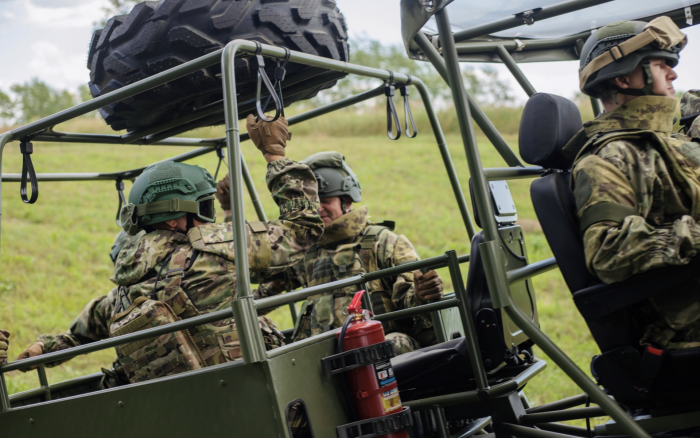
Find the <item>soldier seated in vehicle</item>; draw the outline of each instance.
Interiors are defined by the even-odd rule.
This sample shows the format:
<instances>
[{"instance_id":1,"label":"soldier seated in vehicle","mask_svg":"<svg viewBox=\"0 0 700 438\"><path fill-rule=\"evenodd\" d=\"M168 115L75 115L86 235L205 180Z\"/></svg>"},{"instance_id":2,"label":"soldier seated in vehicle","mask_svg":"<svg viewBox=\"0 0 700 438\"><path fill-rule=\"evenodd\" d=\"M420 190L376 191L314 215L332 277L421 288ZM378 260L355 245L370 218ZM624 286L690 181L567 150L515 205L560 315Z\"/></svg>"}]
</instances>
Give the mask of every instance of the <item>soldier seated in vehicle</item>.
<instances>
[{"instance_id":1,"label":"soldier seated in vehicle","mask_svg":"<svg viewBox=\"0 0 700 438\"><path fill-rule=\"evenodd\" d=\"M586 261L590 271L606 283L615 283L640 273L661 267L686 264L700 249L700 186L700 144L685 135L673 133L674 115L678 104L672 82L678 77L673 68L679 63L679 54L688 39L668 17L660 17L648 23L632 21L614 22L600 29L588 39L581 52L580 87L584 93L602 100L606 113L584 124L584 128L566 145L564 152L571 158L576 157L572 171L572 185L584 243ZM700 285L696 279L668 294L648 299L635 310L640 327L645 327L641 344L663 349L680 349L700 346Z\"/></svg>"},{"instance_id":2,"label":"soldier seated in vehicle","mask_svg":"<svg viewBox=\"0 0 700 438\"><path fill-rule=\"evenodd\" d=\"M125 230L131 235L146 231L141 237L125 245L117 257L114 278L119 287L112 305L109 335L116 336L226 308L236 299L236 281L232 222L215 224L214 196L216 184L212 176L203 168L182 163L164 162L147 168L135 181L129 196L129 203L122 209L121 218ZM316 243L323 231L323 222L320 218L316 182L308 166L285 158L287 122L281 118L265 127L279 134L274 145L267 137L251 136L268 163L267 183L281 213L278 221L246 223L249 262L251 271L271 275L298 262L309 247ZM118 368L132 383L235 360L241 356L240 345L234 321L230 318L210 324L203 324L192 329L118 347ZM267 347L274 348L284 343L283 338L269 318L261 316L259 321ZM263 125L251 117L248 121L249 133Z\"/></svg>"},{"instance_id":3,"label":"soldier seated in vehicle","mask_svg":"<svg viewBox=\"0 0 700 438\"><path fill-rule=\"evenodd\" d=\"M325 225L324 235L294 266L275 278L261 284L256 294L256 300L303 287L308 287L351 277L359 273L372 272L420 260L413 246L405 236L393 233L393 223L372 223L367 205L353 211L352 202L361 202L361 184L346 162L343 155L337 152L320 152L300 161L311 167L318 182L318 191L321 202L320 213ZM440 276L434 271L425 272L416 271L366 283L375 315L412 307L441 298L443 288ZM303 305L292 337L296 341L342 326L345 316L342 311L349 304L357 289L356 285L309 298ZM383 323L387 338L395 342L398 354L435 344L436 339L430 315L421 315L411 318ZM228 209L228 181L225 177L218 185L222 208Z\"/></svg>"}]
</instances>

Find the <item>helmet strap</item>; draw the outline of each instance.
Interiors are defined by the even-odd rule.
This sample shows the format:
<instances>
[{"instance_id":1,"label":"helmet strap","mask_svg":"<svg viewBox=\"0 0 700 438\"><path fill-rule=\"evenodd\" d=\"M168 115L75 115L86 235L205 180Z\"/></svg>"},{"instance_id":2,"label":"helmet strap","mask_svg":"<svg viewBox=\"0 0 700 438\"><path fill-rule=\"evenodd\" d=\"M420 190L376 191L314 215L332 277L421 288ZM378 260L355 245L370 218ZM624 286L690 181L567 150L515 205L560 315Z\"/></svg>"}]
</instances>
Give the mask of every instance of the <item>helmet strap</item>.
<instances>
[{"instance_id":1,"label":"helmet strap","mask_svg":"<svg viewBox=\"0 0 700 438\"><path fill-rule=\"evenodd\" d=\"M189 230L195 227L194 223L193 216L191 213L187 213L186 216L187 223L186 228L187 232L189 232Z\"/></svg>"},{"instance_id":2,"label":"helmet strap","mask_svg":"<svg viewBox=\"0 0 700 438\"><path fill-rule=\"evenodd\" d=\"M619 87L614 87L613 96L616 104L620 104L617 101L617 94L624 94L634 96L664 96L653 92L653 76L651 72L649 58L643 60L640 64L642 66L645 82L645 86L640 89L623 89Z\"/></svg>"},{"instance_id":3,"label":"helmet strap","mask_svg":"<svg viewBox=\"0 0 700 438\"><path fill-rule=\"evenodd\" d=\"M343 215L347 214L347 210L345 204L345 196L342 196L339 198L340 200L341 211Z\"/></svg>"}]
</instances>

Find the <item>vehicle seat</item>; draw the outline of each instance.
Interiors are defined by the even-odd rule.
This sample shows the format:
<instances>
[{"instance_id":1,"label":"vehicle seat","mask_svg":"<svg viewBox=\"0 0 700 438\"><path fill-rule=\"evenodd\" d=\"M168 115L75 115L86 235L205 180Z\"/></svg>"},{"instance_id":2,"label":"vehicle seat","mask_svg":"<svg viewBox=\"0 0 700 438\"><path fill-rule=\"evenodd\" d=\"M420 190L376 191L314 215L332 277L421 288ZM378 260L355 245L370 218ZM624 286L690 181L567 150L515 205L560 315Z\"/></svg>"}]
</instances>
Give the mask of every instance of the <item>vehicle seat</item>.
<instances>
[{"instance_id":1,"label":"vehicle seat","mask_svg":"<svg viewBox=\"0 0 700 438\"><path fill-rule=\"evenodd\" d=\"M589 272L586 266L582 238L580 234L574 198L569 185L571 163L561 153L564 146L582 127L580 112L574 103L560 96L539 93L532 96L525 106L520 126L519 143L521 157L529 164L541 166L545 169L541 178L536 179L531 186L531 197L535 211L566 283L602 354L593 358L591 368L598 381L619 401L631 408L647 407L654 408L700 400L700 348L664 352L659 356L638 345L645 329L635 322L634 309L647 298L700 276L700 256L693 259L689 265L649 271L622 282L608 285L603 283Z\"/></svg>"},{"instance_id":2,"label":"vehicle seat","mask_svg":"<svg viewBox=\"0 0 700 438\"><path fill-rule=\"evenodd\" d=\"M391 359L401 395L403 401L433 396L476 389L465 337L456 339L401 355ZM500 309L494 310L487 283L479 245L484 242L483 233L479 232L472 238L469 268L466 287L468 301L473 318L485 371L490 372L498 368L498 372L494 372L487 377L491 383L513 377L530 365L514 354L528 348L533 344L525 337L518 347L510 350L506 347L503 319Z\"/></svg>"}]
</instances>

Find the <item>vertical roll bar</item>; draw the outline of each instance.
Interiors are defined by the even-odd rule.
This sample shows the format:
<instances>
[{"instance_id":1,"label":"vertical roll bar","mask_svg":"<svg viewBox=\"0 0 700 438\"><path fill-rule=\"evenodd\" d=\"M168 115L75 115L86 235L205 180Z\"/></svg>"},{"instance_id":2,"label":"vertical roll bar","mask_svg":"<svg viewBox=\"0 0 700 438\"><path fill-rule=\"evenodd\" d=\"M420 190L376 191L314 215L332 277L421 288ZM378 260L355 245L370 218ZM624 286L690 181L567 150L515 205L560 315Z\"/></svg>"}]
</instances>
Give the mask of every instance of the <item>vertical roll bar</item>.
<instances>
[{"instance_id":1,"label":"vertical roll bar","mask_svg":"<svg viewBox=\"0 0 700 438\"><path fill-rule=\"evenodd\" d=\"M231 197L233 230L234 238L237 297L232 303L236 326L241 344L241 352L245 363L254 363L266 360L266 348L257 321L257 313L255 308L249 273L249 269L242 186L238 182L242 180L243 166L241 158L239 122L236 94L235 72L233 64L236 53L240 47L246 44L236 40L226 45L223 50L221 63L222 67L225 120L229 167L230 199ZM247 44L253 46L252 42Z\"/></svg>"}]
</instances>

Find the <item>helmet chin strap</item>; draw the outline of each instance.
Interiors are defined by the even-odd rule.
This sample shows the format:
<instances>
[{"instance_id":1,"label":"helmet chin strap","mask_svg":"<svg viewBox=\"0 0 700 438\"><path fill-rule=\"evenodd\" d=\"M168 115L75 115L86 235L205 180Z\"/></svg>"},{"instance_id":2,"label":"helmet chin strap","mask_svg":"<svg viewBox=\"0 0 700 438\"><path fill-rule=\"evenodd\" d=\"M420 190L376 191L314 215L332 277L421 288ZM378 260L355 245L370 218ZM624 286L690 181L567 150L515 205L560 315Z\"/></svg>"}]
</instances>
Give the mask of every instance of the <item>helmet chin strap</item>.
<instances>
[{"instance_id":1,"label":"helmet chin strap","mask_svg":"<svg viewBox=\"0 0 700 438\"><path fill-rule=\"evenodd\" d=\"M186 216L187 223L186 228L187 232L189 232L189 230L195 227L193 219L193 215L191 213L187 213Z\"/></svg>"},{"instance_id":2,"label":"helmet chin strap","mask_svg":"<svg viewBox=\"0 0 700 438\"><path fill-rule=\"evenodd\" d=\"M613 92L613 99L616 104L620 104L617 100L617 94L622 94L634 96L665 96L662 94L657 94L653 92L653 76L651 71L649 59L645 59L639 64L642 66L645 82L645 86L640 89L635 89L629 88L625 89L615 86Z\"/></svg>"}]
</instances>

